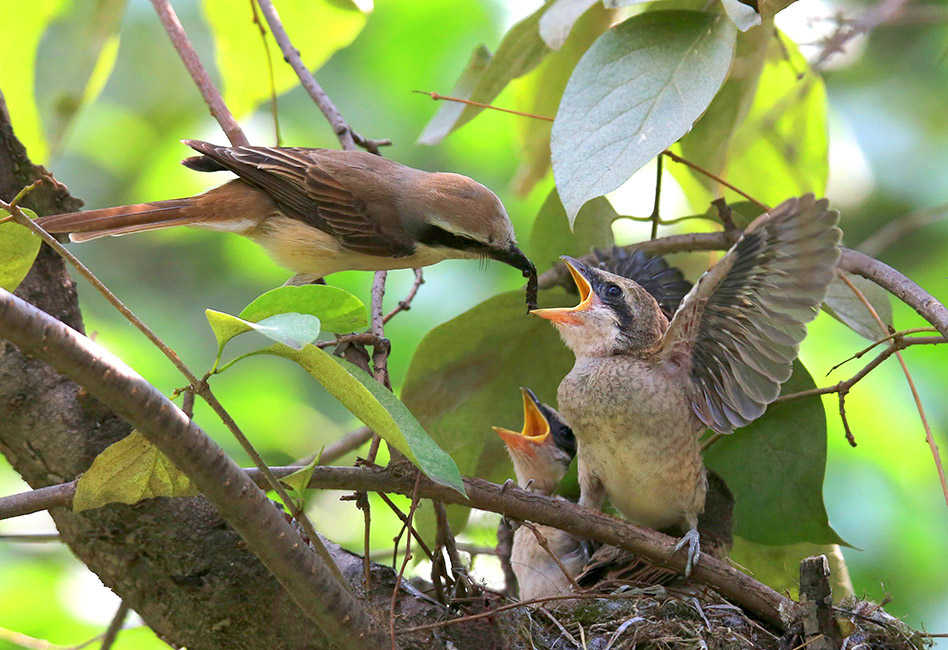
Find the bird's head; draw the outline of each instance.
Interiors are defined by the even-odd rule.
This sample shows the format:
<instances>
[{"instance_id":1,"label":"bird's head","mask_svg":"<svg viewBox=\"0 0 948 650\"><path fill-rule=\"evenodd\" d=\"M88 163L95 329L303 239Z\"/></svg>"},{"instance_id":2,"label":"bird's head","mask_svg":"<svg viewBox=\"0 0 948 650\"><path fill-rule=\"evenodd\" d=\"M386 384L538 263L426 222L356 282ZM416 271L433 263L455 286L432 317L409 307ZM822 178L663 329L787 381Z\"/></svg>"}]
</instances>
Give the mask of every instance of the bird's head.
<instances>
[{"instance_id":1,"label":"bird's head","mask_svg":"<svg viewBox=\"0 0 948 650\"><path fill-rule=\"evenodd\" d=\"M660 340L669 323L653 296L634 281L598 268L588 266L573 257L562 256L579 292L580 303L573 308L552 308L532 310L532 314L550 320L558 329L564 341L578 357L599 357L630 353L651 348Z\"/></svg>"},{"instance_id":2,"label":"bird's head","mask_svg":"<svg viewBox=\"0 0 948 650\"><path fill-rule=\"evenodd\" d=\"M498 427L493 427L505 443L513 463L518 484L522 487L532 480L530 489L542 494L550 495L565 473L576 452L576 442L573 432L556 410L541 403L529 388L521 388L524 410L524 424L522 430L518 432Z\"/></svg>"},{"instance_id":3,"label":"bird's head","mask_svg":"<svg viewBox=\"0 0 948 650\"><path fill-rule=\"evenodd\" d=\"M521 271L525 277L535 276L536 270L534 265L519 248L511 221L502 202L491 190L466 176L450 173L431 173L418 177L416 191L406 200L417 202L410 212L420 215L423 221L416 236L419 243L446 250L446 257L487 258L503 262Z\"/></svg>"}]
</instances>

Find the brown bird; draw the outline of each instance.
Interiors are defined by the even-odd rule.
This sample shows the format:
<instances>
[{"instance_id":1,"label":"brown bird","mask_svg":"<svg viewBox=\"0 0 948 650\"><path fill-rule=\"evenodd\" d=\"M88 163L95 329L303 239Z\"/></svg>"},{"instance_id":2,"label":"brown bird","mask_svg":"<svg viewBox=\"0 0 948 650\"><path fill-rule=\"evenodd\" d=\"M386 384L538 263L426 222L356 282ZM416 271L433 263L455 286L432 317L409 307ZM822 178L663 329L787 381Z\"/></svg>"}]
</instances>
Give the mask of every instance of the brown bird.
<instances>
[{"instance_id":1,"label":"brown bird","mask_svg":"<svg viewBox=\"0 0 948 650\"><path fill-rule=\"evenodd\" d=\"M101 237L178 226L237 233L262 245L276 262L296 272L293 284L304 284L342 270L372 271L422 267L450 258L491 258L515 267L533 282L537 271L518 247L512 224L499 198L487 188L462 174L424 172L365 152L286 147L225 147L187 139L183 142L202 154L182 161L194 171L231 171L239 177L199 196L43 217L37 221L50 233L69 233L72 241L81 242Z\"/></svg>"},{"instance_id":2,"label":"brown bird","mask_svg":"<svg viewBox=\"0 0 948 650\"><path fill-rule=\"evenodd\" d=\"M545 495L550 496L565 473L576 452L576 443L572 432L555 410L539 401L530 389L521 387L524 409L524 423L522 431L518 432L498 427L493 428L506 443L520 487ZM546 550L542 548L534 532L525 526L520 526L514 533L511 557L511 564L518 581L522 601L570 592L571 582ZM548 526L536 525L538 532L546 539L551 551L555 554L571 577L579 573L588 559L587 545L564 531Z\"/></svg>"},{"instance_id":3,"label":"brown bird","mask_svg":"<svg viewBox=\"0 0 948 650\"><path fill-rule=\"evenodd\" d=\"M564 256L582 299L577 307L536 310L532 313L551 320L576 356L575 366L559 386L557 404L578 439L578 465L582 504L600 509L607 495L617 510L632 521L660 530L673 529L685 533L677 548L688 545L687 576L700 555L697 520L705 505L707 484L698 437L707 427L725 434L758 418L779 394L780 385L789 378L807 322L815 317L839 256L838 212L829 210L827 201L808 196L791 199L752 222L728 253L695 284L669 322L653 296L633 281Z\"/></svg>"}]
</instances>

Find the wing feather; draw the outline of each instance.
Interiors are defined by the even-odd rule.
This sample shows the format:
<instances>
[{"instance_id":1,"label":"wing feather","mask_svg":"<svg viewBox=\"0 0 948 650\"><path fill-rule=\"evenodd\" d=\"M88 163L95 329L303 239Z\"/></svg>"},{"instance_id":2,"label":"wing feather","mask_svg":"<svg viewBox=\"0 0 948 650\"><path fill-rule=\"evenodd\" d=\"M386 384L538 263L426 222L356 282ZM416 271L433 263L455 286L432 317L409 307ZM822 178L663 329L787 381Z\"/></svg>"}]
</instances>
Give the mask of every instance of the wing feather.
<instances>
[{"instance_id":1,"label":"wing feather","mask_svg":"<svg viewBox=\"0 0 948 650\"><path fill-rule=\"evenodd\" d=\"M700 420L715 431L727 433L756 419L779 394L780 384L789 379L799 343L806 334L805 324L814 318L831 280L839 253L838 212L828 209L828 202L810 194L789 200L755 220L725 256L699 280L683 300L659 346L658 360L688 374L693 410Z\"/></svg>"}]
</instances>

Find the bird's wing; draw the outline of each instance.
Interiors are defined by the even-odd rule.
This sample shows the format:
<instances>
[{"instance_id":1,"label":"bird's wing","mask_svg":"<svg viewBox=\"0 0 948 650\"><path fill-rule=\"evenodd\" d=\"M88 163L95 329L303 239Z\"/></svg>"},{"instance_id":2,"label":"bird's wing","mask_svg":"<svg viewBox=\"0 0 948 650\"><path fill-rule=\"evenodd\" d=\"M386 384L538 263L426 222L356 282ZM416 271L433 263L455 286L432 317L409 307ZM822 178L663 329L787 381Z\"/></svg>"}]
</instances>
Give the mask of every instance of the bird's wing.
<instances>
[{"instance_id":1,"label":"bird's wing","mask_svg":"<svg viewBox=\"0 0 948 650\"><path fill-rule=\"evenodd\" d=\"M398 257L406 256L414 253L414 245L401 230L386 232L378 216L372 214L366 202L350 190L342 174L335 173L319 160L318 150L286 147L223 147L196 140L184 140L185 144L202 153L206 158L186 159L185 164L200 171L223 169L231 171L244 181L270 196L285 214L337 237L345 248L368 255Z\"/></svg>"},{"instance_id":2,"label":"bird's wing","mask_svg":"<svg viewBox=\"0 0 948 650\"><path fill-rule=\"evenodd\" d=\"M691 288L691 284L686 280L679 269L670 265L660 256L650 256L641 250L628 251L623 248L615 246L609 251L594 250L591 263L607 271L635 281L655 298L666 317L671 318L679 307L683 299Z\"/></svg>"},{"instance_id":3,"label":"bird's wing","mask_svg":"<svg viewBox=\"0 0 948 650\"><path fill-rule=\"evenodd\" d=\"M755 220L724 257L698 280L675 314L656 352L659 362L688 376L694 413L706 426L720 433L729 432L756 419L779 394L780 384L789 378L799 343L807 333L804 324L815 317L831 280L839 253L838 211L828 209L828 201L807 195L789 200Z\"/></svg>"}]
</instances>

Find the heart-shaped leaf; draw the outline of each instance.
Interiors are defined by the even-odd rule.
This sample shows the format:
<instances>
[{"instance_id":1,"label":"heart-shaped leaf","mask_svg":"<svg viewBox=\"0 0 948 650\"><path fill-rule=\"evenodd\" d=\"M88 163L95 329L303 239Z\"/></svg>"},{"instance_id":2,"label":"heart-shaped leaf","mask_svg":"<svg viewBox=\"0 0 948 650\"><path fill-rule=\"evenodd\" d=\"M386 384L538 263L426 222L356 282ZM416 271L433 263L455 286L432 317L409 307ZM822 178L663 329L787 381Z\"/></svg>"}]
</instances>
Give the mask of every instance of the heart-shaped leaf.
<instances>
[{"instance_id":1,"label":"heart-shaped leaf","mask_svg":"<svg viewBox=\"0 0 948 650\"><path fill-rule=\"evenodd\" d=\"M406 405L397 399L394 394L365 372L354 365L313 346L295 350L284 345L276 345L251 354L271 354L293 360L302 367L351 412L389 444L397 449L434 481L466 494L459 470L453 459L431 438Z\"/></svg>"},{"instance_id":2,"label":"heart-shaped leaf","mask_svg":"<svg viewBox=\"0 0 948 650\"><path fill-rule=\"evenodd\" d=\"M30 270L42 243L40 238L35 235L26 227L11 221L0 225L0 288L13 292ZM29 218L36 219L36 214L29 209L20 208ZM0 218L8 216L6 211L0 209Z\"/></svg>"},{"instance_id":3,"label":"heart-shaped leaf","mask_svg":"<svg viewBox=\"0 0 948 650\"><path fill-rule=\"evenodd\" d=\"M571 222L586 201L616 189L636 171L686 133L711 102L727 75L735 49L736 27L722 14L689 11L652 11L634 16L604 33L586 53L575 68L565 91L553 125L551 141L553 171L557 187Z\"/></svg>"},{"instance_id":4,"label":"heart-shaped leaf","mask_svg":"<svg viewBox=\"0 0 948 650\"><path fill-rule=\"evenodd\" d=\"M182 472L138 431L134 430L126 437L108 447L95 458L90 468L78 480L73 501L73 511L78 512L100 507L110 503L134 504L144 499L158 497L183 497L196 496L199 492L186 475Z\"/></svg>"}]
</instances>

